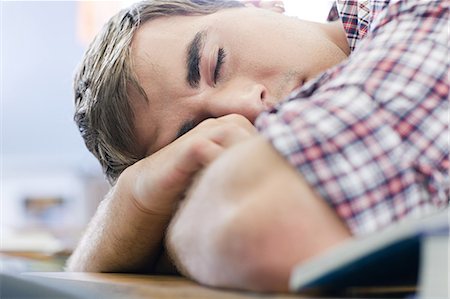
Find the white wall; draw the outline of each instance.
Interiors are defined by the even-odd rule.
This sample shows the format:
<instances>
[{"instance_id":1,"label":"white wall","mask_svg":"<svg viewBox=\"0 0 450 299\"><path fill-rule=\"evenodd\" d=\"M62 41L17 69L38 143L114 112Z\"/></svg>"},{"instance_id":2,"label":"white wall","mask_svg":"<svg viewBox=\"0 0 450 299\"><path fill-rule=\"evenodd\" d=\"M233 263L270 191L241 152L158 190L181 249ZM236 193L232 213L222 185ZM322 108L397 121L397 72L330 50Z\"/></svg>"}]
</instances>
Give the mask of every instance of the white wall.
<instances>
[{"instance_id":1,"label":"white wall","mask_svg":"<svg viewBox=\"0 0 450 299\"><path fill-rule=\"evenodd\" d=\"M334 0L284 0L286 12L287 15L296 16L302 19L319 22L325 22L329 12Z\"/></svg>"},{"instance_id":2,"label":"white wall","mask_svg":"<svg viewBox=\"0 0 450 299\"><path fill-rule=\"evenodd\" d=\"M73 121L73 104L72 79L75 67L81 59L84 50L77 40L76 25L77 2L57 1L50 2L36 1L0 1L1 38L0 117L1 148L0 173L0 230L7 227L20 228L29 228L35 224L39 226L33 219L25 219L24 200L28 198L63 198L66 204L53 215L47 215L46 221L56 230L79 228L86 223L92 210L86 201L102 199L100 194L98 199L89 198L86 189L91 179L102 175L98 163L86 149Z\"/></svg>"}]
</instances>

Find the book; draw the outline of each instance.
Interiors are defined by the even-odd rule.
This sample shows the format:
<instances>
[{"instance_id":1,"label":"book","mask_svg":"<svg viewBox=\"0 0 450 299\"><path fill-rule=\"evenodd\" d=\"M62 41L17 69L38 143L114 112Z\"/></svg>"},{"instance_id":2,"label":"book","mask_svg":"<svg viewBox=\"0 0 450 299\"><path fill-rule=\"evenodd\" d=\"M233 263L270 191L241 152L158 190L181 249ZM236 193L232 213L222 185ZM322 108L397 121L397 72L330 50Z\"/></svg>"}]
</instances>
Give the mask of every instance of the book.
<instances>
[{"instance_id":1,"label":"book","mask_svg":"<svg viewBox=\"0 0 450 299\"><path fill-rule=\"evenodd\" d=\"M449 240L449 230L450 208L421 219L408 219L383 230L362 238L354 238L322 254L294 267L290 280L290 290L296 292L345 296L359 296L396 294L414 294L421 298L449 298L449 257L450 253Z\"/></svg>"},{"instance_id":2,"label":"book","mask_svg":"<svg viewBox=\"0 0 450 299\"><path fill-rule=\"evenodd\" d=\"M73 299L90 298L88 297L84 297L71 294L43 284L27 280L17 275L13 274L1 273L0 271L0 280L1 284L0 291L0 298L5 299Z\"/></svg>"},{"instance_id":3,"label":"book","mask_svg":"<svg viewBox=\"0 0 450 299\"><path fill-rule=\"evenodd\" d=\"M419 278L418 284L419 286L419 298L450 298L450 250L449 229L448 228L434 231L426 235L424 241L422 242Z\"/></svg>"}]
</instances>

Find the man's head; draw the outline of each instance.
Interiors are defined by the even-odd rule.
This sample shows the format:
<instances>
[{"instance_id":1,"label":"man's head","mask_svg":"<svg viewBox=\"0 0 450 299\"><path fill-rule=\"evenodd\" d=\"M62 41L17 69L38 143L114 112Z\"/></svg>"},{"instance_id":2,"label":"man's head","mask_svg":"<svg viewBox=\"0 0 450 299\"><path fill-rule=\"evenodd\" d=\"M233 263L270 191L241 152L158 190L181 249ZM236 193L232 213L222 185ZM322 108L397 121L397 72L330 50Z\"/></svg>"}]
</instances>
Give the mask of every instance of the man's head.
<instances>
[{"instance_id":1,"label":"man's head","mask_svg":"<svg viewBox=\"0 0 450 299\"><path fill-rule=\"evenodd\" d=\"M241 114L253 122L259 113L277 103L293 90L325 69L341 61L346 56L332 40L321 25L302 21L258 8L235 8L242 5L237 2L208 0L200 1L152 1L141 4L127 12L123 12L112 19L88 51L79 74L76 79L76 119L88 147L100 161L108 177L113 180L128 166L163 147L206 118L217 117L232 113ZM144 13L151 7L158 7L149 13Z\"/></svg>"},{"instance_id":2,"label":"man's head","mask_svg":"<svg viewBox=\"0 0 450 299\"><path fill-rule=\"evenodd\" d=\"M170 16L181 15L199 15L210 14L221 9L242 6L241 2L222 0L156 0L142 2L120 12L109 20L100 33L96 37L89 47L74 79L75 103L75 113L74 118L87 147L99 161L110 182L114 182L124 169L144 157L142 152L136 147L136 139L134 125L134 113L130 98L130 92L141 100L148 101L147 95L136 77L133 65L132 53L130 47L136 30L143 24L154 19Z\"/></svg>"}]
</instances>

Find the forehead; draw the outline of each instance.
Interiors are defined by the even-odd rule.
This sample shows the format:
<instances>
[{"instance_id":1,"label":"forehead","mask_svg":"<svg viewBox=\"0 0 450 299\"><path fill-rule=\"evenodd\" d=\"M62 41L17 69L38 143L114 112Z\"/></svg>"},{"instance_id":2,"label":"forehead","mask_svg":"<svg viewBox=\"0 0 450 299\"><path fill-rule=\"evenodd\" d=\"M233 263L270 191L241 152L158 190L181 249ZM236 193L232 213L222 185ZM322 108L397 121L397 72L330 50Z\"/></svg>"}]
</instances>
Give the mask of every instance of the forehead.
<instances>
[{"instance_id":1,"label":"forehead","mask_svg":"<svg viewBox=\"0 0 450 299\"><path fill-rule=\"evenodd\" d=\"M222 42L225 40L229 41L238 39L242 42L244 37L253 37L254 39L262 33L257 27L268 20L266 10L247 8L231 8L229 9L223 9L211 14L191 16L166 16L157 18L146 22L139 27L135 34L131 45L134 68L138 76L143 77L154 75L156 80L160 79L170 69L170 76L176 76L185 75L179 73L184 65L187 46L198 32L207 30L219 32ZM179 71L173 72L175 68Z\"/></svg>"},{"instance_id":2,"label":"forehead","mask_svg":"<svg viewBox=\"0 0 450 299\"><path fill-rule=\"evenodd\" d=\"M138 29L134 35L132 43L132 50L136 60L158 60L155 58L163 58L168 57L176 51L184 50L184 47L192 40L196 33L209 27L219 29L223 32L229 29L233 30L233 34L242 34L241 30L234 30L238 28L251 27L257 22L267 20L267 11L259 9L245 8L233 8L223 9L211 14L188 16L165 16L156 18L143 23ZM253 32L261 33L256 27Z\"/></svg>"},{"instance_id":3,"label":"forehead","mask_svg":"<svg viewBox=\"0 0 450 299\"><path fill-rule=\"evenodd\" d=\"M187 45L202 27L202 16L171 16L158 18L144 23L136 32L131 45L131 54L133 62L133 67L139 81L145 81L149 79L154 83L155 87L161 87L165 85L160 83L167 83L165 76L169 75L174 79L169 83L174 84L179 82L178 78L183 70ZM164 78L164 80L159 79Z\"/></svg>"},{"instance_id":4,"label":"forehead","mask_svg":"<svg viewBox=\"0 0 450 299\"><path fill-rule=\"evenodd\" d=\"M184 80L186 75L185 60L186 48L190 41L202 27L204 22L201 22L202 16L172 16L159 18L144 23L136 32L131 45L131 54L134 72L140 85L144 90L148 98L148 103L139 98L134 98L131 94L133 110L135 114L134 125L139 148L154 151L167 144L170 137L166 129L168 123L175 122L176 113L171 105L173 99L188 95L190 91L186 88ZM168 113L169 109L175 113Z\"/></svg>"}]
</instances>

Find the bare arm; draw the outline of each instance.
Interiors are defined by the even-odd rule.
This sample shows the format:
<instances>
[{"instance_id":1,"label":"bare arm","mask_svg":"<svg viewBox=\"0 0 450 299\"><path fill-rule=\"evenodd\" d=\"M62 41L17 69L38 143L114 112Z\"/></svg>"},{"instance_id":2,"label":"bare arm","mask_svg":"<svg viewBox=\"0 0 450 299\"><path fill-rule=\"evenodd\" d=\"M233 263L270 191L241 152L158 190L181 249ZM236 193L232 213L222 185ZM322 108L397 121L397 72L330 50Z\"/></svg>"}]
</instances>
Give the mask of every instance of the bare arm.
<instances>
[{"instance_id":1,"label":"bare arm","mask_svg":"<svg viewBox=\"0 0 450 299\"><path fill-rule=\"evenodd\" d=\"M67 264L67 271L92 272L130 272L151 271L161 248L162 232L165 230L170 219L170 215L152 213L137 206L133 201L129 192L129 187L122 179L114 186L100 205L85 234Z\"/></svg>"},{"instance_id":2,"label":"bare arm","mask_svg":"<svg viewBox=\"0 0 450 299\"><path fill-rule=\"evenodd\" d=\"M254 134L255 130L249 121L241 116L231 115L220 118L207 120L188 133L154 154L140 161L126 169L119 178L115 186L100 205L86 232L67 264L67 271L112 272L127 272L152 271L161 248L161 242L167 226L178 203L184 196L185 191L192 181L192 177L222 153L224 149L230 147Z\"/></svg>"},{"instance_id":3,"label":"bare arm","mask_svg":"<svg viewBox=\"0 0 450 299\"><path fill-rule=\"evenodd\" d=\"M261 137L255 137L232 148L211 164L192 189L190 194L172 222L167 239L169 250L181 271L199 281L208 285L264 291L287 291L289 273L295 264L331 247L349 237L349 231L325 202L312 191L300 175Z\"/></svg>"}]
</instances>

